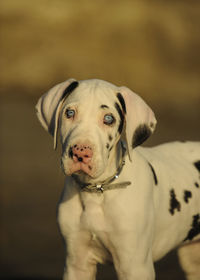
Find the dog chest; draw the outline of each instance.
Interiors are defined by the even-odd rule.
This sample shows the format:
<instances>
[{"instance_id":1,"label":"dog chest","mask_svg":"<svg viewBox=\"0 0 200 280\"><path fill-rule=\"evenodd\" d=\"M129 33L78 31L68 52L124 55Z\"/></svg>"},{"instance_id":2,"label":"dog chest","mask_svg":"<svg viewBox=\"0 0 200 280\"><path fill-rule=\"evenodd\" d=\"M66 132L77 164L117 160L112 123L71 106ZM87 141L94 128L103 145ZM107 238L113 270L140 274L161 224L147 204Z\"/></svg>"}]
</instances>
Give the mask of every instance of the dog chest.
<instances>
[{"instance_id":1,"label":"dog chest","mask_svg":"<svg viewBox=\"0 0 200 280\"><path fill-rule=\"evenodd\" d=\"M84 229L95 233L101 231L105 230L105 217L103 207L103 195L99 194L93 194L83 193L81 198L82 202L82 206L83 208L82 213L80 219L80 227Z\"/></svg>"}]
</instances>

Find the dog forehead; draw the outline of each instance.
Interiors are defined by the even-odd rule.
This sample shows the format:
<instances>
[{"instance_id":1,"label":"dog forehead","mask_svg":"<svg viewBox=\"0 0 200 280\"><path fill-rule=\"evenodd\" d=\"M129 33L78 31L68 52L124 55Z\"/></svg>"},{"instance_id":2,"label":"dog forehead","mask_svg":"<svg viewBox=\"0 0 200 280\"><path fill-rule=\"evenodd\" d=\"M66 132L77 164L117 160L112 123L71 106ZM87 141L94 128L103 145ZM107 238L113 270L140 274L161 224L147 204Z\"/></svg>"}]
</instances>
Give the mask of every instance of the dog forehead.
<instances>
[{"instance_id":1,"label":"dog forehead","mask_svg":"<svg viewBox=\"0 0 200 280\"><path fill-rule=\"evenodd\" d=\"M105 102L107 102L111 104L116 97L116 93L118 92L118 87L108 82L102 80L94 79L90 79L92 80L87 80L79 81L79 86L71 93L67 99L67 103L74 102L82 102L86 101L89 103L102 104Z\"/></svg>"},{"instance_id":2,"label":"dog forehead","mask_svg":"<svg viewBox=\"0 0 200 280\"><path fill-rule=\"evenodd\" d=\"M101 90L107 90L105 89L112 91L110 90L115 91L119 88L117 86L109 82L103 80L97 79L90 79L86 80L83 80L79 81L79 84L80 88L85 89L83 88L92 89L96 91Z\"/></svg>"}]
</instances>

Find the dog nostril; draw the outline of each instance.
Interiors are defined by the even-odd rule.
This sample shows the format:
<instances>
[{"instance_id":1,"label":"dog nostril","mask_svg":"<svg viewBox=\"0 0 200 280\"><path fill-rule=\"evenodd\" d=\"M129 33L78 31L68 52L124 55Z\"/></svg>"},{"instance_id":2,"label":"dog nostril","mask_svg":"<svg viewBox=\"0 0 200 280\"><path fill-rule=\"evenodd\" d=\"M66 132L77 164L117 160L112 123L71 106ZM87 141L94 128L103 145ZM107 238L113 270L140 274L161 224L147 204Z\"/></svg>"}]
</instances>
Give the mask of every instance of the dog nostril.
<instances>
[{"instance_id":1,"label":"dog nostril","mask_svg":"<svg viewBox=\"0 0 200 280\"><path fill-rule=\"evenodd\" d=\"M82 157L78 157L78 161L81 162L83 161L83 158Z\"/></svg>"}]
</instances>

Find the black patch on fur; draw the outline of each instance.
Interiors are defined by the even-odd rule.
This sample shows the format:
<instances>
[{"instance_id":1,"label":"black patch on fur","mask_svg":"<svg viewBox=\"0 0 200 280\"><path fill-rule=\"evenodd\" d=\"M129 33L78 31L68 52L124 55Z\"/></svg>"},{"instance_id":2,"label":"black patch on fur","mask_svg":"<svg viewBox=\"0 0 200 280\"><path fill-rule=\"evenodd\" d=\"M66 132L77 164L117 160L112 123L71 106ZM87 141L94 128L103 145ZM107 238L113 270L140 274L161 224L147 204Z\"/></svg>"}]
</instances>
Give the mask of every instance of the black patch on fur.
<instances>
[{"instance_id":1,"label":"black patch on fur","mask_svg":"<svg viewBox=\"0 0 200 280\"><path fill-rule=\"evenodd\" d=\"M189 198L192 198L192 193L189 191L185 190L184 193L184 200L187 204L189 202Z\"/></svg>"},{"instance_id":2,"label":"black patch on fur","mask_svg":"<svg viewBox=\"0 0 200 280\"><path fill-rule=\"evenodd\" d=\"M62 99L68 96L69 96L70 93L76 89L79 84L77 81L75 81L71 83L64 91L62 97Z\"/></svg>"},{"instance_id":3,"label":"black patch on fur","mask_svg":"<svg viewBox=\"0 0 200 280\"><path fill-rule=\"evenodd\" d=\"M123 96L122 97L121 93L117 93L117 97L121 105L123 111L126 115L126 106Z\"/></svg>"},{"instance_id":4,"label":"black patch on fur","mask_svg":"<svg viewBox=\"0 0 200 280\"><path fill-rule=\"evenodd\" d=\"M139 145L143 143L152 133L150 129L146 124L141 124L143 125L139 125L136 129L133 136L132 141L132 148L134 148Z\"/></svg>"},{"instance_id":5,"label":"black patch on fur","mask_svg":"<svg viewBox=\"0 0 200 280\"><path fill-rule=\"evenodd\" d=\"M153 174L155 185L159 184L158 183L157 177L154 169L152 165L148 162L149 165Z\"/></svg>"},{"instance_id":6,"label":"black patch on fur","mask_svg":"<svg viewBox=\"0 0 200 280\"><path fill-rule=\"evenodd\" d=\"M108 149L109 149L110 146L108 142L106 145L107 150Z\"/></svg>"},{"instance_id":7,"label":"black patch on fur","mask_svg":"<svg viewBox=\"0 0 200 280\"><path fill-rule=\"evenodd\" d=\"M119 134L121 134L123 129L124 121L124 115L118 103L115 103L115 107L120 117L120 123L118 129Z\"/></svg>"},{"instance_id":8,"label":"black patch on fur","mask_svg":"<svg viewBox=\"0 0 200 280\"><path fill-rule=\"evenodd\" d=\"M199 188L199 185L196 181L195 183L195 187Z\"/></svg>"},{"instance_id":9,"label":"black patch on fur","mask_svg":"<svg viewBox=\"0 0 200 280\"><path fill-rule=\"evenodd\" d=\"M63 92L63 93L59 102L60 102L65 98L69 96L69 94L80 84L76 81L72 82ZM54 135L55 123L56 110L55 110L51 119L50 124L48 129L49 133L53 136Z\"/></svg>"},{"instance_id":10,"label":"black patch on fur","mask_svg":"<svg viewBox=\"0 0 200 280\"><path fill-rule=\"evenodd\" d=\"M103 109L106 108L110 108L108 106L103 104L104 105L99 106Z\"/></svg>"},{"instance_id":11,"label":"black patch on fur","mask_svg":"<svg viewBox=\"0 0 200 280\"><path fill-rule=\"evenodd\" d=\"M171 189L170 192L170 197L171 197L170 202L170 206L169 213L170 211L171 215L175 215L174 214L176 208L178 212L179 211L181 210L181 206L180 202L176 199L176 197L174 189Z\"/></svg>"},{"instance_id":12,"label":"black patch on fur","mask_svg":"<svg viewBox=\"0 0 200 280\"><path fill-rule=\"evenodd\" d=\"M193 221L191 227L192 227L188 233L187 237L183 240L185 241L188 240L192 240L194 237L200 233L200 215L198 214L193 216Z\"/></svg>"},{"instance_id":13,"label":"black patch on fur","mask_svg":"<svg viewBox=\"0 0 200 280\"><path fill-rule=\"evenodd\" d=\"M194 166L196 167L199 172L200 172L200 160L196 162L194 162Z\"/></svg>"},{"instance_id":14,"label":"black patch on fur","mask_svg":"<svg viewBox=\"0 0 200 280\"><path fill-rule=\"evenodd\" d=\"M108 140L111 141L113 140L112 134L111 136L109 133L108 138Z\"/></svg>"},{"instance_id":15,"label":"black patch on fur","mask_svg":"<svg viewBox=\"0 0 200 280\"><path fill-rule=\"evenodd\" d=\"M73 152L71 147L70 146L68 153L69 158L73 158Z\"/></svg>"}]
</instances>

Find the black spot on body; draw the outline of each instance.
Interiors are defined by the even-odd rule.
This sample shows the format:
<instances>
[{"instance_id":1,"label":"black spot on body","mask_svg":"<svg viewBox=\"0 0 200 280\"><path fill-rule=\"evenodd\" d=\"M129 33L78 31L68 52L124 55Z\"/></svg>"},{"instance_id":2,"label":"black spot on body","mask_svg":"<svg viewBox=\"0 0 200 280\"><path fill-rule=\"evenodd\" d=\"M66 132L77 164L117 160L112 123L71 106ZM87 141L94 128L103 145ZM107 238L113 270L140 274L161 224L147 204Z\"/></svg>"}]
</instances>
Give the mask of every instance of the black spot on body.
<instances>
[{"instance_id":1,"label":"black spot on body","mask_svg":"<svg viewBox=\"0 0 200 280\"><path fill-rule=\"evenodd\" d=\"M70 93L76 89L79 84L77 81L75 81L71 83L64 91L62 97L62 99L68 96L69 96Z\"/></svg>"},{"instance_id":2,"label":"black spot on body","mask_svg":"<svg viewBox=\"0 0 200 280\"><path fill-rule=\"evenodd\" d=\"M134 148L139 145L143 143L151 134L151 130L149 128L146 124L142 124L144 125L139 125L136 129L133 136L132 141L132 148Z\"/></svg>"},{"instance_id":3,"label":"black spot on body","mask_svg":"<svg viewBox=\"0 0 200 280\"><path fill-rule=\"evenodd\" d=\"M187 204L189 202L189 198L192 198L192 193L189 191L185 190L184 193L184 200Z\"/></svg>"},{"instance_id":4,"label":"black spot on body","mask_svg":"<svg viewBox=\"0 0 200 280\"><path fill-rule=\"evenodd\" d=\"M113 140L112 134L111 136L109 133L108 138L108 140L111 141Z\"/></svg>"},{"instance_id":5,"label":"black spot on body","mask_svg":"<svg viewBox=\"0 0 200 280\"><path fill-rule=\"evenodd\" d=\"M106 145L107 150L108 149L109 149L110 146L108 142Z\"/></svg>"},{"instance_id":6,"label":"black spot on body","mask_svg":"<svg viewBox=\"0 0 200 280\"><path fill-rule=\"evenodd\" d=\"M126 105L123 97L120 92L119 94L118 92L117 97L121 105L123 111L126 115Z\"/></svg>"},{"instance_id":7,"label":"black spot on body","mask_svg":"<svg viewBox=\"0 0 200 280\"><path fill-rule=\"evenodd\" d=\"M69 158L73 158L73 152L71 147L70 146L68 153Z\"/></svg>"},{"instance_id":8,"label":"black spot on body","mask_svg":"<svg viewBox=\"0 0 200 280\"><path fill-rule=\"evenodd\" d=\"M192 240L196 235L200 234L200 215L198 214L196 215L194 215L193 218L192 227L189 231L187 236L184 240L184 241L188 240Z\"/></svg>"},{"instance_id":9,"label":"black spot on body","mask_svg":"<svg viewBox=\"0 0 200 280\"><path fill-rule=\"evenodd\" d=\"M199 188L199 184L196 182L195 181L195 185L198 189Z\"/></svg>"},{"instance_id":10,"label":"black spot on body","mask_svg":"<svg viewBox=\"0 0 200 280\"><path fill-rule=\"evenodd\" d=\"M124 115L118 103L115 103L115 107L120 117L120 123L118 128L118 132L121 134L123 129L124 121Z\"/></svg>"},{"instance_id":11,"label":"black spot on body","mask_svg":"<svg viewBox=\"0 0 200 280\"><path fill-rule=\"evenodd\" d=\"M158 183L157 177L154 169L152 165L148 162L149 165L153 174L155 185L159 184Z\"/></svg>"},{"instance_id":12,"label":"black spot on body","mask_svg":"<svg viewBox=\"0 0 200 280\"><path fill-rule=\"evenodd\" d=\"M194 166L196 167L199 172L200 172L200 160L196 162L194 162Z\"/></svg>"},{"instance_id":13,"label":"black spot on body","mask_svg":"<svg viewBox=\"0 0 200 280\"><path fill-rule=\"evenodd\" d=\"M174 214L176 208L178 212L179 211L181 210L181 206L180 202L176 199L176 197L174 189L171 189L170 192L170 197L171 197L170 202L170 206L169 213L170 211L171 215L175 215Z\"/></svg>"}]
</instances>

